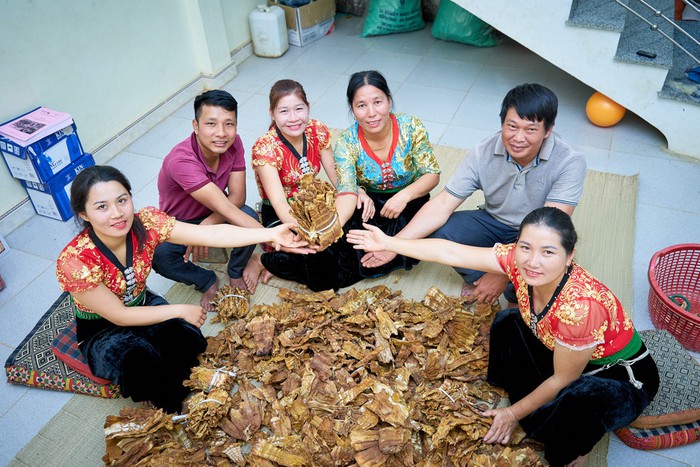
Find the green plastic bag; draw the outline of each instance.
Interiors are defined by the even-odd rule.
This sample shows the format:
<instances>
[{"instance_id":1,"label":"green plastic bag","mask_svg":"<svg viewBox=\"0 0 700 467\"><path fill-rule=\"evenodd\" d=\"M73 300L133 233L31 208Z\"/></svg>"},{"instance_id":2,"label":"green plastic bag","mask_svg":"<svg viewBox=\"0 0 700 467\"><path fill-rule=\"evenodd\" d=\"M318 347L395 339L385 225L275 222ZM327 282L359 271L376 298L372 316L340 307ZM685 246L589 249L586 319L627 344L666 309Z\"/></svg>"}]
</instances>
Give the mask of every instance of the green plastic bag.
<instances>
[{"instance_id":1,"label":"green plastic bag","mask_svg":"<svg viewBox=\"0 0 700 467\"><path fill-rule=\"evenodd\" d=\"M492 27L450 0L442 0L439 6L431 31L433 37L442 40L459 42L480 47L490 47L498 44L497 38Z\"/></svg>"},{"instance_id":2,"label":"green plastic bag","mask_svg":"<svg viewBox=\"0 0 700 467\"><path fill-rule=\"evenodd\" d=\"M425 25L422 15L420 0L370 0L368 10L361 37L407 32L422 29Z\"/></svg>"}]
</instances>

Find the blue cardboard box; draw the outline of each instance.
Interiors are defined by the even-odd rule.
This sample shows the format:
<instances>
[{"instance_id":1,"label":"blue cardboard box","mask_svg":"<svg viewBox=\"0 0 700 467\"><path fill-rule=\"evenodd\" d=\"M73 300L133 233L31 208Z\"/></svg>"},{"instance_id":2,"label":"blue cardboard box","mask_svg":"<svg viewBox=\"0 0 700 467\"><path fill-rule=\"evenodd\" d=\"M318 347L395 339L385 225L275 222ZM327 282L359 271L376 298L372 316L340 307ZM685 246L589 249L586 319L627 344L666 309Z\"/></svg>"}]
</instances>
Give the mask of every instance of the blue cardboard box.
<instances>
[{"instance_id":1,"label":"blue cardboard box","mask_svg":"<svg viewBox=\"0 0 700 467\"><path fill-rule=\"evenodd\" d=\"M84 152L77 133L76 124L72 124L34 143L23 146L4 136L0 136L0 150L12 176L19 179L38 183L47 182L60 172L82 156Z\"/></svg>"},{"instance_id":2,"label":"blue cardboard box","mask_svg":"<svg viewBox=\"0 0 700 467\"><path fill-rule=\"evenodd\" d=\"M36 182L19 180L26 189L28 194L37 214L47 217L65 221L73 217L73 213L70 206L70 191L71 185L77 174L86 168L95 165L95 161L90 153L85 153L83 156L71 164L52 178L47 182Z\"/></svg>"}]
</instances>

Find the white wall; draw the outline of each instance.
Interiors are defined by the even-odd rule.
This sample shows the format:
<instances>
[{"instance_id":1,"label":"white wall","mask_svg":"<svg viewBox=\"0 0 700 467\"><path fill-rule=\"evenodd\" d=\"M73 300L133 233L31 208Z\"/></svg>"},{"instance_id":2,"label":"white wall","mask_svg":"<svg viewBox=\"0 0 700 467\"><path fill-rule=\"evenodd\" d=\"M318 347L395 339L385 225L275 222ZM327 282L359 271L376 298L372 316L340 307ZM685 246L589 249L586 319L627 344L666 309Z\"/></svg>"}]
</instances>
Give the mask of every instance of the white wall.
<instances>
[{"instance_id":1,"label":"white wall","mask_svg":"<svg viewBox=\"0 0 700 467\"><path fill-rule=\"evenodd\" d=\"M0 0L0 64L0 123L41 105L69 113L74 117L85 151L92 152L187 86L204 88L196 79L216 76L232 65L230 53L251 42L247 22L248 13L257 5L258 0L130 0L108 1L73 0ZM0 218L28 197L19 182L11 177L5 163L0 161Z\"/></svg>"}]
</instances>

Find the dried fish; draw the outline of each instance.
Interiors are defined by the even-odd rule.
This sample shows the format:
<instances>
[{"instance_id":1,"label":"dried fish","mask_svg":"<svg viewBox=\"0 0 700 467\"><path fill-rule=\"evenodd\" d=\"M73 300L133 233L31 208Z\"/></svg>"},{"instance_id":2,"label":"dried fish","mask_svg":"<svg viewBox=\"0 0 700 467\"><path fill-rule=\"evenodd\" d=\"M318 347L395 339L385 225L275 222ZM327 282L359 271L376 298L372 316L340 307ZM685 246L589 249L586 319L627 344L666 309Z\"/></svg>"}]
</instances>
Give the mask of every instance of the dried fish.
<instances>
[{"instance_id":1,"label":"dried fish","mask_svg":"<svg viewBox=\"0 0 700 467\"><path fill-rule=\"evenodd\" d=\"M384 285L365 289L350 289L340 295L332 291L305 294L281 288L275 305L257 305L235 318L216 336L208 337L208 346L185 384L196 391L187 402L188 412L176 423L161 412L133 408L106 422L107 465L247 465L264 466L331 465L386 466L543 465L521 428L514 430L509 446L484 444L483 439L493 420L482 413L501 404L506 394L485 381L488 359L488 336L490 324L497 307L467 304L462 299L448 296L432 287L421 302L407 300Z\"/></svg>"}]
</instances>

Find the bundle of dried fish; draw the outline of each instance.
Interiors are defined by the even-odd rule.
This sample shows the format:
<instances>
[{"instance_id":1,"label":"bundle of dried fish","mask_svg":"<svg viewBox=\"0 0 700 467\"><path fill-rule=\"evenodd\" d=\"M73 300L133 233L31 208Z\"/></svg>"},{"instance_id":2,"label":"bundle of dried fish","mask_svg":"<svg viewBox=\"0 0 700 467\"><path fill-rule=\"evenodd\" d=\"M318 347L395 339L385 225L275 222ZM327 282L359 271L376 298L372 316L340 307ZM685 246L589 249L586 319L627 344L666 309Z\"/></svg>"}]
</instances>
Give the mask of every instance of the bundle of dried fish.
<instances>
[{"instance_id":1,"label":"bundle of dried fish","mask_svg":"<svg viewBox=\"0 0 700 467\"><path fill-rule=\"evenodd\" d=\"M180 446L172 429L174 425L171 416L165 414L162 410L143 408L123 407L118 416L109 415L105 421L104 428L106 447L106 452L102 459L105 465L114 466L134 464L155 454L171 448Z\"/></svg>"},{"instance_id":2,"label":"bundle of dried fish","mask_svg":"<svg viewBox=\"0 0 700 467\"><path fill-rule=\"evenodd\" d=\"M289 200L292 215L298 223L301 236L311 244L325 248L341 238L343 233L335 206L336 190L330 183L317 179L312 173L301 176L300 183L300 188L296 196Z\"/></svg>"},{"instance_id":3,"label":"bundle of dried fish","mask_svg":"<svg viewBox=\"0 0 700 467\"><path fill-rule=\"evenodd\" d=\"M249 311L250 294L247 290L237 287L227 285L219 289L211 302L217 312L216 316L212 318L212 322L227 322L233 319L238 319L247 315Z\"/></svg>"},{"instance_id":4,"label":"bundle of dried fish","mask_svg":"<svg viewBox=\"0 0 700 467\"><path fill-rule=\"evenodd\" d=\"M203 366L198 366L191 369L190 379L184 381L183 385L197 391L201 391L208 393L215 388L221 388L228 392L232 389L235 383L235 372L224 367L216 368L210 368Z\"/></svg>"},{"instance_id":5,"label":"bundle of dried fish","mask_svg":"<svg viewBox=\"0 0 700 467\"><path fill-rule=\"evenodd\" d=\"M187 410L186 425L186 430L192 438L196 440L205 438L211 436L213 431L218 428L221 421L228 413L232 405L231 397L228 391L221 388L213 388L210 393L198 392L194 393L186 402Z\"/></svg>"}]
</instances>

